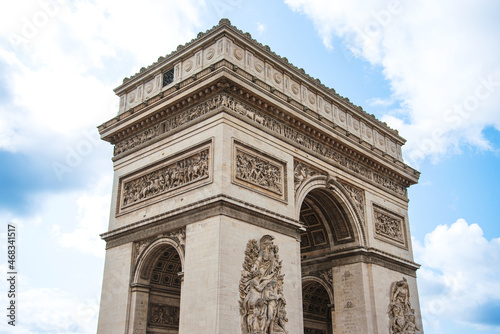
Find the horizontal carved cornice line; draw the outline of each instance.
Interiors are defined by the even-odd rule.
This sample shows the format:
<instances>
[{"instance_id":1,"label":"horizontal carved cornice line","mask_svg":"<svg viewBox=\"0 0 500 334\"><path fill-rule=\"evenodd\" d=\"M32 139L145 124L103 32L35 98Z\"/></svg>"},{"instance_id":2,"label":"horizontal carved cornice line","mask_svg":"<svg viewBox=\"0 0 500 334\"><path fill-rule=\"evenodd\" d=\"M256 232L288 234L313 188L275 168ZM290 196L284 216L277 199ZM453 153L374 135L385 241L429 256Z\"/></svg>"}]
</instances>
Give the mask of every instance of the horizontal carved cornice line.
<instances>
[{"instance_id":1,"label":"horizontal carved cornice line","mask_svg":"<svg viewBox=\"0 0 500 334\"><path fill-rule=\"evenodd\" d=\"M319 155L335 165L358 175L377 185L393 192L397 195L406 198L407 194L406 188L411 184L409 180L376 163L372 160L339 143L327 134L326 135L310 127L301 126L301 121L287 115L279 109L255 100L260 107L253 107L239 99L225 93L220 93L204 100L199 104L176 114L159 124L163 129L162 136L169 135L169 133L183 126L187 126L191 122L212 112L228 110L241 119L254 125L263 128L272 133L283 137L292 143ZM133 144L131 147L118 145L120 154L124 154L128 150L136 148ZM261 111L263 106L267 111L272 112L277 116L271 116L266 112ZM227 83L231 92L238 88ZM245 95L240 88L239 95ZM154 136L148 139L153 140ZM251 100L250 96L246 97Z\"/></svg>"},{"instance_id":2,"label":"horizontal carved cornice line","mask_svg":"<svg viewBox=\"0 0 500 334\"><path fill-rule=\"evenodd\" d=\"M329 127L327 120L318 120L314 114L308 114L307 110L295 106L286 99L280 102L290 105L289 107L299 112L301 117L310 118L305 120L298 118L279 109L269 102L264 100L264 96L257 96L227 80L227 76L216 82L209 83L207 87L202 87L196 92L161 109L124 129L106 135L102 138L116 144L115 154L119 156L126 151L139 146L162 134L161 122L183 111L188 114L187 110L220 90L229 88L233 92L239 94L241 98L261 109L265 109L268 113L273 113L285 121L289 122L310 136L326 143L335 145L336 149L352 156L397 180L407 187L418 181L419 172L395 159L391 160L389 156L383 152L379 158L402 169L404 176L384 166L370 158L357 149L350 148L351 143L344 143L332 138L332 134L338 134L347 140L346 133L342 128L333 126L326 132L318 128L314 123L317 123L324 127ZM216 64L217 69L213 74L221 72L234 76L236 72L230 70L234 65L224 60ZM270 91L271 86L264 83L265 89L259 86L259 90ZM158 105L164 103L168 98L164 98L154 104ZM106 132L106 128L103 124L100 128L101 133ZM372 145L372 152L379 150ZM280 98L276 94L268 93L274 97ZM243 79L242 75L236 75Z\"/></svg>"},{"instance_id":3,"label":"horizontal carved cornice line","mask_svg":"<svg viewBox=\"0 0 500 334\"><path fill-rule=\"evenodd\" d=\"M420 265L410 260L395 256L389 253L373 248L355 247L351 247L333 253L327 254L317 257L308 258L302 260L302 272L307 273L311 271L328 268L335 266L352 264L357 263L366 263L378 265L416 278L416 272L420 267Z\"/></svg>"},{"instance_id":4,"label":"horizontal carved cornice line","mask_svg":"<svg viewBox=\"0 0 500 334\"><path fill-rule=\"evenodd\" d=\"M141 220L135 223L119 228L101 234L101 238L107 242L107 248L115 247L119 245L152 237L160 233L170 232L195 222L208 218L220 215L226 216L238 219L251 224L262 226L274 231L299 239L299 231L304 229L304 226L298 221L271 211L226 195L217 195L189 205L184 206L156 216Z\"/></svg>"}]
</instances>

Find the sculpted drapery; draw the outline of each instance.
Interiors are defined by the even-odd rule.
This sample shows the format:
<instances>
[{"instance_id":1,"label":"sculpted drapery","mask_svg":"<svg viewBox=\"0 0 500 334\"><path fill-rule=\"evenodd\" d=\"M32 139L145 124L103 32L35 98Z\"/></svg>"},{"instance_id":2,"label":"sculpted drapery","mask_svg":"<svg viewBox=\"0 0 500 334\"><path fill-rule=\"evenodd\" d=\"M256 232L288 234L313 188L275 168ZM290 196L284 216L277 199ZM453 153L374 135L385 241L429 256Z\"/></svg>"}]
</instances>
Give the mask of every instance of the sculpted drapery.
<instances>
[{"instance_id":1,"label":"sculpted drapery","mask_svg":"<svg viewBox=\"0 0 500 334\"><path fill-rule=\"evenodd\" d=\"M288 333L285 329L285 325L287 321L285 308L286 302L283 293L283 283L284 275L281 274L281 264L278 253L278 246L273 243L274 237L265 234L258 243L255 239L249 241L245 253L245 257L239 289L240 293L240 312L242 319L242 334L269 334Z\"/></svg>"}]
</instances>

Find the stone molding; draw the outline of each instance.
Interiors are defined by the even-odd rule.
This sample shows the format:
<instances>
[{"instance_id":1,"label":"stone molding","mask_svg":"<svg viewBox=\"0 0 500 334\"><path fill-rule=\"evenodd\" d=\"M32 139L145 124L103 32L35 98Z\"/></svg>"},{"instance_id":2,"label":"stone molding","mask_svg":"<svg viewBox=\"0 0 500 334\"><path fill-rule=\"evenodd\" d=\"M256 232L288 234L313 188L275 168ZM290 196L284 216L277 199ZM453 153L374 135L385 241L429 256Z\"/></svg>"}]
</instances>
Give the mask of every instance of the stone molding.
<instances>
[{"instance_id":1,"label":"stone molding","mask_svg":"<svg viewBox=\"0 0 500 334\"><path fill-rule=\"evenodd\" d=\"M101 238L106 241L106 248L112 248L127 243L154 237L159 234L169 232L183 227L191 223L212 217L222 215L233 218L280 233L294 238L300 240L300 231L304 229L303 225L298 221L289 218L271 211L237 199L226 195L218 195L146 219L141 220L135 223L101 234Z\"/></svg>"},{"instance_id":2,"label":"stone molding","mask_svg":"<svg viewBox=\"0 0 500 334\"><path fill-rule=\"evenodd\" d=\"M233 183L272 198L278 199L286 203L287 201L287 166L286 162L271 156L263 151L244 144L238 141L233 138L232 148L233 146L232 183Z\"/></svg>"},{"instance_id":3,"label":"stone molding","mask_svg":"<svg viewBox=\"0 0 500 334\"><path fill-rule=\"evenodd\" d=\"M416 271L420 266L413 262L373 248L356 247L352 247L319 257L302 260L302 270L304 273L317 271L317 268L323 268L326 266L327 268L358 263L364 263L377 265L412 277L416 277Z\"/></svg>"},{"instance_id":4,"label":"stone molding","mask_svg":"<svg viewBox=\"0 0 500 334\"><path fill-rule=\"evenodd\" d=\"M304 184L312 177L318 175L328 175L327 173L304 162L294 158L294 184L295 196L297 196L297 190Z\"/></svg>"},{"instance_id":5,"label":"stone molding","mask_svg":"<svg viewBox=\"0 0 500 334\"><path fill-rule=\"evenodd\" d=\"M369 165L374 167L378 172L385 173L386 169L391 175L389 179L378 173L373 176L375 183L382 184L387 188L391 188L397 192L400 196L406 196L406 189L402 189L416 182L413 178L407 179L406 177L388 170L386 167L382 167L376 162L345 147L327 134L323 133L302 124L303 121L287 115L285 118L283 112L252 96L250 96L239 89L239 92L239 93L262 106L269 111L274 111L274 113L281 116L290 123L300 127L302 130L306 130L307 136L321 138L324 142L333 144L338 150L345 151L345 155L353 156L354 160L346 160L342 161L343 165L355 170L364 171L360 164L353 161L360 160ZM160 118L164 118L167 113L178 110L184 106L197 100L209 94L216 89L225 88L231 86L233 91L238 91L238 88L234 87L227 83L223 84L219 82L208 89L203 90L173 105L169 108L160 111L145 120L148 121L140 123L144 125L137 124L131 128L143 126L149 121L152 124ZM137 146L134 142L142 142L139 138L151 139L159 136L164 137L164 131L160 126L160 133L158 134L155 127L151 126L151 129L146 129L132 137L126 137L129 139L119 139L129 132L129 129L114 134L109 140L113 141L118 140L117 145L121 147L115 152L123 152ZM194 118L188 119L179 114L177 117L184 125ZM390 179L395 177L398 181L396 183L402 182L403 186L399 189ZM414 172L418 180L418 173L410 168L409 170ZM201 113L206 113L206 107L201 109L205 111ZM260 117L257 117L257 123L259 123ZM131 144L122 144L124 141ZM168 130L172 131L175 126ZM100 126L101 131L105 129ZM148 136L151 132L154 134ZM189 115L189 112L184 113Z\"/></svg>"},{"instance_id":6,"label":"stone molding","mask_svg":"<svg viewBox=\"0 0 500 334\"><path fill-rule=\"evenodd\" d=\"M376 131L374 127L373 129L370 128L373 133L374 134L369 137L374 139L371 144L372 152L378 155L387 156L387 157L391 156L394 161L404 166L404 169L408 169L411 173L412 170L414 174L418 177L419 173L410 167L402 164L402 160L395 156L391 152L387 151L387 146L391 141L379 133L381 131ZM241 75L240 73L242 70L236 66L224 59L217 63L207 71L203 71L196 74L196 80L198 80L202 77L202 73L204 77L209 73L212 77L216 73L221 70L225 71L229 74L233 74L239 73L241 78L247 78L248 80L258 84L260 82L259 80L255 81L251 75ZM158 120L159 114L164 115L168 113L168 109L177 109L189 104L195 101L200 98L197 93L192 96L193 97L189 97L179 102L183 103L175 103L169 108L167 108L167 111L163 110L155 115L153 115L136 124L132 125L132 130L139 127L143 127L145 123L149 122L151 124ZM344 128L336 123L331 123L335 121L333 118L326 123L334 124L333 125L332 131L340 133L341 137L353 137L357 133L354 129ZM370 143L367 139L365 135L362 135L363 131L367 132L365 131L370 127L365 124L361 122L358 126L358 131L361 136L359 139L360 144L362 142ZM131 128L113 134L112 138L102 138L113 142L117 140L117 136L124 136L128 137ZM287 101L290 106L294 105L295 100L291 100L284 95L275 91L271 95L282 98L283 103L287 103ZM137 138L129 138L130 142L129 146L133 146L135 142L140 142L139 138L147 138L149 134L139 133ZM273 87L263 82L262 81L262 85L266 90L272 91ZM306 113L309 113L307 108L304 109L300 103L294 108L298 108ZM104 124L99 127L101 133L108 126ZM346 117L346 124L352 121L353 117ZM196 81L190 77L190 78L186 80L192 83ZM165 100L165 95L166 91L160 94ZM208 91L215 89L213 84ZM232 67L234 71L227 71L228 66L230 70ZM204 95L203 90L198 94ZM327 119L324 117L320 116L319 119ZM148 102L143 105L148 105L151 100ZM336 127L342 130L335 130ZM360 122L356 123L355 122L351 124L357 124ZM121 115L118 119L122 119ZM120 152L119 148L116 152ZM213 71L217 68L217 69L214 73ZM220 82L216 85L219 86ZM190 83L186 83L187 86ZM178 88L174 88L174 92L175 90ZM344 135L341 135L343 131ZM387 158L383 159L387 161ZM207 89L204 90L206 93ZM416 182L412 181L411 183ZM110 125L113 123L112 121ZM356 127L355 125L352 126Z\"/></svg>"},{"instance_id":7,"label":"stone molding","mask_svg":"<svg viewBox=\"0 0 500 334\"><path fill-rule=\"evenodd\" d=\"M136 241L133 243L134 265L134 274L130 277L133 281L130 283L138 283L139 279L144 280L149 280L154 264L166 245L173 247L179 254L181 259L181 265L183 265L185 254L185 248L186 236L185 227L181 228L173 231L158 234L153 237Z\"/></svg>"},{"instance_id":8,"label":"stone molding","mask_svg":"<svg viewBox=\"0 0 500 334\"><path fill-rule=\"evenodd\" d=\"M162 233L150 238L141 240L134 242L134 250L133 250L135 261L135 265L145 249L149 247L153 242L161 238L166 238L170 239L178 245L178 249L182 250L184 255L186 238L185 231L185 227L180 229L166 233Z\"/></svg>"},{"instance_id":9,"label":"stone molding","mask_svg":"<svg viewBox=\"0 0 500 334\"><path fill-rule=\"evenodd\" d=\"M350 197L358 210L359 210L361 220L365 222L365 201L364 190L361 189L357 187L353 186L348 183L344 181L339 180L340 185L345 189L346 193L350 195Z\"/></svg>"},{"instance_id":10,"label":"stone molding","mask_svg":"<svg viewBox=\"0 0 500 334\"><path fill-rule=\"evenodd\" d=\"M203 106L198 109L201 113L196 114L190 119L177 115L170 118L180 119L185 123L194 119L193 117L199 117L211 109L224 107L225 109L242 116L245 121L253 123L263 127L277 135L282 136L298 145L319 155L335 165L340 166L372 182L405 198L407 197L407 191L406 186L402 185L391 178L383 175L354 158L342 153L338 150L333 149L330 145L323 143L285 123L231 96L226 93L222 93L202 103ZM190 110L197 108L199 106L194 106ZM175 122L176 126L180 123ZM183 114L187 114L186 110ZM213 108L208 107L213 105Z\"/></svg>"}]
</instances>

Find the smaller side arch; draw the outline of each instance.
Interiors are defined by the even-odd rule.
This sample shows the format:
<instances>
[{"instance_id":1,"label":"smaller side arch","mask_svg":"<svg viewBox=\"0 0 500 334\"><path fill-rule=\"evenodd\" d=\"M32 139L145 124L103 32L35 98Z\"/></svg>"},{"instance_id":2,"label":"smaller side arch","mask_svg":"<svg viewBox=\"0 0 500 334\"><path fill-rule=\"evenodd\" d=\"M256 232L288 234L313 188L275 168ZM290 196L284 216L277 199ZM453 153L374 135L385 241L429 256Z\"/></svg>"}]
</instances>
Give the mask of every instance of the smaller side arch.
<instances>
[{"instance_id":1,"label":"smaller side arch","mask_svg":"<svg viewBox=\"0 0 500 334\"><path fill-rule=\"evenodd\" d=\"M318 277L310 275L309 275L302 277L302 284L303 288L305 286L307 282L315 282L319 284L325 289L328 294L330 302L330 304L334 305L334 296L333 287L324 280Z\"/></svg>"},{"instance_id":2,"label":"smaller side arch","mask_svg":"<svg viewBox=\"0 0 500 334\"><path fill-rule=\"evenodd\" d=\"M149 282L152 270L155 263L158 258L164 251L170 247L174 248L178 254L181 262L181 267L184 268L184 250L183 246L177 241L173 238L169 237L163 237L152 242L149 246L145 248L139 256L135 268L132 284L142 283L146 284Z\"/></svg>"}]
</instances>

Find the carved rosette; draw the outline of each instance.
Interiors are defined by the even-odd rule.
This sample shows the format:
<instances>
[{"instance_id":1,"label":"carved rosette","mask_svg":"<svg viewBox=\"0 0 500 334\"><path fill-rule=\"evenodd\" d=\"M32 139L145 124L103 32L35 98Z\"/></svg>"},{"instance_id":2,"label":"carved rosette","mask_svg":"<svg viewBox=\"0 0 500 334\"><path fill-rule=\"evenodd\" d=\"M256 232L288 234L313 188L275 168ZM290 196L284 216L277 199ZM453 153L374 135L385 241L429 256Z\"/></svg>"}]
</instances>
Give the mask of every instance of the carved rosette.
<instances>
[{"instance_id":1,"label":"carved rosette","mask_svg":"<svg viewBox=\"0 0 500 334\"><path fill-rule=\"evenodd\" d=\"M404 221L403 217L402 217L383 208L374 205L374 215L375 233L376 237L387 242L389 242L398 246L406 248L406 237Z\"/></svg>"},{"instance_id":2,"label":"carved rosette","mask_svg":"<svg viewBox=\"0 0 500 334\"><path fill-rule=\"evenodd\" d=\"M390 297L390 302L388 312L390 323L390 334L414 334L419 332L421 330L416 326L415 310L411 308L409 287L406 278L400 281L393 282L391 286Z\"/></svg>"},{"instance_id":3,"label":"carved rosette","mask_svg":"<svg viewBox=\"0 0 500 334\"><path fill-rule=\"evenodd\" d=\"M239 286L240 298L239 302L241 319L242 334L286 334L285 325L288 320L286 316L285 307L286 303L283 291L283 284L284 274L281 274L281 262L278 253L278 246L273 243L274 237L268 235L264 235L259 242L255 239L248 241L245 253L245 258Z\"/></svg>"}]
</instances>

